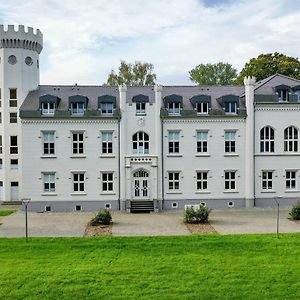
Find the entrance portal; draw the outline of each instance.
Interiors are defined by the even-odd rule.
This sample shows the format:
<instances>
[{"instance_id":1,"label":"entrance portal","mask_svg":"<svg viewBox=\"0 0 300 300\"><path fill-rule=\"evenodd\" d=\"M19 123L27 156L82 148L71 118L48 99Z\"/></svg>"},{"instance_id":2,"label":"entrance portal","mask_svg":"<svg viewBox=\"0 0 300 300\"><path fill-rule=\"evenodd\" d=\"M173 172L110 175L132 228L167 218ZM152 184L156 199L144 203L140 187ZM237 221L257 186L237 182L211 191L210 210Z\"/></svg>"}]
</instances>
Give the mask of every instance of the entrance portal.
<instances>
[{"instance_id":1,"label":"entrance portal","mask_svg":"<svg viewBox=\"0 0 300 300\"><path fill-rule=\"evenodd\" d=\"M149 173L143 170L138 170L140 171L136 171L133 175L133 197L137 199L148 199L149 197Z\"/></svg>"}]
</instances>

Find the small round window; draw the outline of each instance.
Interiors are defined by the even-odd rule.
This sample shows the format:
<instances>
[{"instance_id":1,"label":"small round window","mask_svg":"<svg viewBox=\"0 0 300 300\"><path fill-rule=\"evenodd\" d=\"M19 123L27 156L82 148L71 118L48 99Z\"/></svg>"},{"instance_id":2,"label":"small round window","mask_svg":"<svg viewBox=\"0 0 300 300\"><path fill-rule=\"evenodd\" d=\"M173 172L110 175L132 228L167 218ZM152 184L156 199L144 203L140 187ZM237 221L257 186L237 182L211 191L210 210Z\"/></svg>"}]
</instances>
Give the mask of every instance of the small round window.
<instances>
[{"instance_id":1,"label":"small round window","mask_svg":"<svg viewBox=\"0 0 300 300\"><path fill-rule=\"evenodd\" d=\"M17 59L15 55L10 55L8 58L8 60L9 64L13 65L17 63Z\"/></svg>"},{"instance_id":2,"label":"small round window","mask_svg":"<svg viewBox=\"0 0 300 300\"><path fill-rule=\"evenodd\" d=\"M31 66L33 63L33 59L31 57L27 56L25 59L25 61L26 65Z\"/></svg>"}]
</instances>

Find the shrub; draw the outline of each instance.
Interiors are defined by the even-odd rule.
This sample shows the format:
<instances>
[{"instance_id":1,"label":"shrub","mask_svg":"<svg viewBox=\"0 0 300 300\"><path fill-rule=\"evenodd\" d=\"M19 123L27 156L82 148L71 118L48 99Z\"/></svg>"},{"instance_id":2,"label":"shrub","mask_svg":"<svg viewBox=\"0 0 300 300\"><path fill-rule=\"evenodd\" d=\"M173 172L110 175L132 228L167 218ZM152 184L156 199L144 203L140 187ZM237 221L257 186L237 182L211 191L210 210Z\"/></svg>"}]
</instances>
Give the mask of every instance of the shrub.
<instances>
[{"instance_id":1,"label":"shrub","mask_svg":"<svg viewBox=\"0 0 300 300\"><path fill-rule=\"evenodd\" d=\"M186 223L207 223L208 221L209 215L212 210L213 209L208 208L203 205L199 205L201 206L197 209L192 208L194 207L188 208L186 209L184 213L184 219Z\"/></svg>"},{"instance_id":2,"label":"shrub","mask_svg":"<svg viewBox=\"0 0 300 300\"><path fill-rule=\"evenodd\" d=\"M291 210L289 214L290 214L291 218L294 220L300 220L300 203L298 203L294 205Z\"/></svg>"},{"instance_id":3,"label":"shrub","mask_svg":"<svg viewBox=\"0 0 300 300\"><path fill-rule=\"evenodd\" d=\"M91 225L95 226L100 224L103 225L109 225L112 219L112 217L110 211L107 209L101 209L92 219L90 222Z\"/></svg>"}]
</instances>

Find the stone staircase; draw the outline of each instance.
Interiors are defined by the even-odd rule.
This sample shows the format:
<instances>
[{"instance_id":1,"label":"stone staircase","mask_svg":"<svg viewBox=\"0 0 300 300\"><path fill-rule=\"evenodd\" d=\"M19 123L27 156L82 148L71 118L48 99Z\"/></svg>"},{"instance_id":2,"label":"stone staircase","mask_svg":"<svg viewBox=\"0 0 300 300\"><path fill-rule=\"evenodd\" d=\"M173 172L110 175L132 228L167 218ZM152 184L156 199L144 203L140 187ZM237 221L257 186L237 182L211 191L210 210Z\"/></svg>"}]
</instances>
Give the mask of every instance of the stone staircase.
<instances>
[{"instance_id":1,"label":"stone staircase","mask_svg":"<svg viewBox=\"0 0 300 300\"><path fill-rule=\"evenodd\" d=\"M135 200L131 201L131 210L130 208L131 213L149 213L154 211L154 205L153 201L138 200Z\"/></svg>"}]
</instances>

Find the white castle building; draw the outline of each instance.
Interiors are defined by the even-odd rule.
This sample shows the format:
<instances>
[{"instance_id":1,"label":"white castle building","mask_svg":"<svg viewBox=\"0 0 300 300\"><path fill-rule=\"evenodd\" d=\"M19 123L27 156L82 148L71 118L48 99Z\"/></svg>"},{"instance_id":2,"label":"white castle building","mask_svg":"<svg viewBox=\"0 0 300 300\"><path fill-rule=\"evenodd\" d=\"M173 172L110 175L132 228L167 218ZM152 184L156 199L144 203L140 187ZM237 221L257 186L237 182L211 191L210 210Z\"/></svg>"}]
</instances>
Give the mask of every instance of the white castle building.
<instances>
[{"instance_id":1,"label":"white castle building","mask_svg":"<svg viewBox=\"0 0 300 300\"><path fill-rule=\"evenodd\" d=\"M42 33L38 30L34 33L32 27L25 31L21 25L16 32L12 25L5 29L0 26L0 77L1 99L0 155L1 159L0 181L2 201L16 201L22 198L31 198L31 211L55 211L94 210L104 207L125 211L181 209L188 205L198 205L202 203L213 208L262 206L273 206L274 198L280 197L281 205L290 205L300 200L300 152L299 143L300 113L300 81L277 74L256 83L254 78L245 78L244 86L147 86L139 87L39 85L39 55L43 46Z\"/></svg>"}]
</instances>

